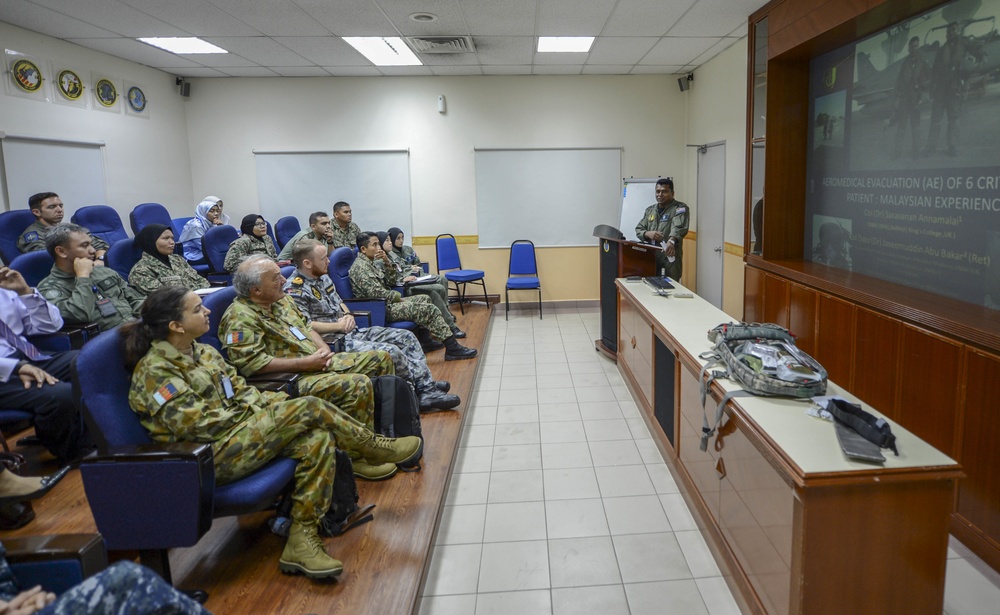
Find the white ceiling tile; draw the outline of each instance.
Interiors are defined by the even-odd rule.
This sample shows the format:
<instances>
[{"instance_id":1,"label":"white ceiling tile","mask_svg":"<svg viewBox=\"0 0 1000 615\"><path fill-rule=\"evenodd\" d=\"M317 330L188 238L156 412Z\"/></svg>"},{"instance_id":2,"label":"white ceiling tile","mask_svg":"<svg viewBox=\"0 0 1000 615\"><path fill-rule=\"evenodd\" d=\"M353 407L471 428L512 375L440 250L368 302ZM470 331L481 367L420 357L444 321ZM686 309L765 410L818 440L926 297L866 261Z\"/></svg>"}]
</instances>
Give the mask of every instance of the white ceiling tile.
<instances>
[{"instance_id":1,"label":"white ceiling tile","mask_svg":"<svg viewBox=\"0 0 1000 615\"><path fill-rule=\"evenodd\" d=\"M473 37L481 65L530 65L534 54L535 38L527 36L518 37L484 36Z\"/></svg>"},{"instance_id":2,"label":"white ceiling tile","mask_svg":"<svg viewBox=\"0 0 1000 615\"><path fill-rule=\"evenodd\" d=\"M221 10L206 0L120 0L120 1L163 21L176 26L196 36L210 35L215 36L255 36L261 33L237 18Z\"/></svg>"},{"instance_id":3,"label":"white ceiling tile","mask_svg":"<svg viewBox=\"0 0 1000 615\"><path fill-rule=\"evenodd\" d=\"M377 67L382 74L392 76L430 76L433 74L430 68L425 66L385 66L381 67Z\"/></svg>"},{"instance_id":4,"label":"white ceiling tile","mask_svg":"<svg viewBox=\"0 0 1000 615\"><path fill-rule=\"evenodd\" d=\"M208 41L236 54L248 59L257 64L265 66L308 66L312 63L270 38L264 37L205 37Z\"/></svg>"},{"instance_id":5,"label":"white ceiling tile","mask_svg":"<svg viewBox=\"0 0 1000 615\"><path fill-rule=\"evenodd\" d=\"M481 68L484 75L531 75L531 65L483 65Z\"/></svg>"},{"instance_id":6,"label":"white ceiling tile","mask_svg":"<svg viewBox=\"0 0 1000 615\"><path fill-rule=\"evenodd\" d=\"M235 53L228 53L226 54L179 54L179 56L197 64L210 67L253 67L259 65Z\"/></svg>"},{"instance_id":7,"label":"white ceiling tile","mask_svg":"<svg viewBox=\"0 0 1000 615\"><path fill-rule=\"evenodd\" d=\"M741 39L733 38L722 38L705 52L695 58L690 64L697 66L703 65L716 56L734 44Z\"/></svg>"},{"instance_id":8,"label":"white ceiling tile","mask_svg":"<svg viewBox=\"0 0 1000 615\"><path fill-rule=\"evenodd\" d=\"M462 35L470 33L460 10L458 0L420 0L416 2L409 0L380 0L378 2L388 19L403 36ZM429 13L435 15L437 19L431 22L419 22L411 20L409 16L415 13Z\"/></svg>"},{"instance_id":9,"label":"white ceiling tile","mask_svg":"<svg viewBox=\"0 0 1000 615\"><path fill-rule=\"evenodd\" d=\"M761 0L698 0L671 29L667 34L673 36L724 36L730 33L742 23L746 23L748 15L764 4Z\"/></svg>"},{"instance_id":10,"label":"white ceiling tile","mask_svg":"<svg viewBox=\"0 0 1000 615\"><path fill-rule=\"evenodd\" d=\"M533 57L533 64L538 65L567 65L569 64L582 65L586 62L589 54L583 53L573 53L551 52L540 53L536 52Z\"/></svg>"},{"instance_id":11,"label":"white ceiling tile","mask_svg":"<svg viewBox=\"0 0 1000 615\"><path fill-rule=\"evenodd\" d=\"M431 66L431 69L434 75L441 76L451 76L482 75L482 70L477 66L469 66Z\"/></svg>"},{"instance_id":12,"label":"white ceiling tile","mask_svg":"<svg viewBox=\"0 0 1000 615\"><path fill-rule=\"evenodd\" d=\"M536 6L535 0L474 0L476 1L461 4L461 10L472 35L524 35L529 33L534 34Z\"/></svg>"},{"instance_id":13,"label":"white ceiling tile","mask_svg":"<svg viewBox=\"0 0 1000 615\"><path fill-rule=\"evenodd\" d=\"M331 75L319 66L291 66L289 67L269 67L280 75L286 77L327 77Z\"/></svg>"},{"instance_id":14,"label":"white ceiling tile","mask_svg":"<svg viewBox=\"0 0 1000 615\"><path fill-rule=\"evenodd\" d=\"M166 66L179 67L193 67L200 66L200 64L130 38L112 38L108 39L70 39L70 42L138 63L153 67L162 67Z\"/></svg>"},{"instance_id":15,"label":"white ceiling tile","mask_svg":"<svg viewBox=\"0 0 1000 615\"><path fill-rule=\"evenodd\" d=\"M637 65L632 68L630 73L635 75L644 74L654 74L675 75L688 72L680 65L651 65L647 66Z\"/></svg>"},{"instance_id":16,"label":"white ceiling tile","mask_svg":"<svg viewBox=\"0 0 1000 615\"><path fill-rule=\"evenodd\" d=\"M203 67L175 67L173 68L162 68L163 72L183 77L203 77L207 78L220 77L228 77L225 73L211 68Z\"/></svg>"},{"instance_id":17,"label":"white ceiling tile","mask_svg":"<svg viewBox=\"0 0 1000 615\"><path fill-rule=\"evenodd\" d=\"M663 36L674 24L691 6L695 0L676 0L666 3L661 0L620 0L601 34L605 36Z\"/></svg>"},{"instance_id":18,"label":"white ceiling tile","mask_svg":"<svg viewBox=\"0 0 1000 615\"><path fill-rule=\"evenodd\" d=\"M586 65L583 67L582 74L587 74L602 75L611 74L624 75L629 74L634 65L628 64L630 65Z\"/></svg>"},{"instance_id":19,"label":"white ceiling tile","mask_svg":"<svg viewBox=\"0 0 1000 615\"><path fill-rule=\"evenodd\" d=\"M744 19L737 28L728 34L729 37L742 38L748 35L748 20Z\"/></svg>"},{"instance_id":20,"label":"white ceiling tile","mask_svg":"<svg viewBox=\"0 0 1000 615\"><path fill-rule=\"evenodd\" d=\"M704 37L668 37L663 39L653 47L647 55L641 60L640 65L675 65L687 64L703 53L717 42L718 38Z\"/></svg>"},{"instance_id":21,"label":"white ceiling tile","mask_svg":"<svg viewBox=\"0 0 1000 615\"><path fill-rule=\"evenodd\" d=\"M318 23L337 36L397 36L397 30L385 16L373 0L332 1L328 0L296 0L297 4ZM413 13L421 9L414 8Z\"/></svg>"},{"instance_id":22,"label":"white ceiling tile","mask_svg":"<svg viewBox=\"0 0 1000 615\"><path fill-rule=\"evenodd\" d=\"M360 66L370 64L367 59L339 37L326 36L328 37L276 37L272 39L293 51L300 56L319 66Z\"/></svg>"},{"instance_id":23,"label":"white ceiling tile","mask_svg":"<svg viewBox=\"0 0 1000 615\"><path fill-rule=\"evenodd\" d=\"M615 5L618 0L539 0L537 24L537 34L541 36L596 36L601 33Z\"/></svg>"},{"instance_id":24,"label":"white ceiling tile","mask_svg":"<svg viewBox=\"0 0 1000 615\"><path fill-rule=\"evenodd\" d=\"M580 63L575 65L535 65L532 70L532 74L539 75L577 75L581 74L583 66Z\"/></svg>"},{"instance_id":25,"label":"white ceiling tile","mask_svg":"<svg viewBox=\"0 0 1000 615\"><path fill-rule=\"evenodd\" d=\"M334 76L371 76L375 77L383 75L376 67L370 65L368 66L342 66L332 67L330 66L324 67L327 72Z\"/></svg>"},{"instance_id":26,"label":"white ceiling tile","mask_svg":"<svg viewBox=\"0 0 1000 615\"><path fill-rule=\"evenodd\" d=\"M257 66L255 67L225 67L220 70L226 74L235 77L274 77L279 76L273 71L264 67Z\"/></svg>"},{"instance_id":27,"label":"white ceiling tile","mask_svg":"<svg viewBox=\"0 0 1000 615\"><path fill-rule=\"evenodd\" d=\"M326 28L291 0L211 0L209 1L227 14L239 16L240 20L267 36L322 36L330 33Z\"/></svg>"},{"instance_id":28,"label":"white ceiling tile","mask_svg":"<svg viewBox=\"0 0 1000 615\"><path fill-rule=\"evenodd\" d=\"M419 54L418 52L417 56L426 66L479 66L479 59L475 53L434 54Z\"/></svg>"},{"instance_id":29,"label":"white ceiling tile","mask_svg":"<svg viewBox=\"0 0 1000 615\"><path fill-rule=\"evenodd\" d=\"M596 39L587 59L587 65L593 65L635 64L660 40L655 37L602 37Z\"/></svg>"},{"instance_id":30,"label":"white ceiling tile","mask_svg":"<svg viewBox=\"0 0 1000 615\"><path fill-rule=\"evenodd\" d=\"M190 33L115 0L32 0L37 4L50 8L56 11L123 36L133 37L170 36L185 36Z\"/></svg>"},{"instance_id":31,"label":"white ceiling tile","mask_svg":"<svg viewBox=\"0 0 1000 615\"><path fill-rule=\"evenodd\" d=\"M58 38L66 39L73 38L106 38L115 36L115 33L79 20L75 18L29 2L25 0L4 0L0 5L0 20L24 28Z\"/></svg>"}]
</instances>

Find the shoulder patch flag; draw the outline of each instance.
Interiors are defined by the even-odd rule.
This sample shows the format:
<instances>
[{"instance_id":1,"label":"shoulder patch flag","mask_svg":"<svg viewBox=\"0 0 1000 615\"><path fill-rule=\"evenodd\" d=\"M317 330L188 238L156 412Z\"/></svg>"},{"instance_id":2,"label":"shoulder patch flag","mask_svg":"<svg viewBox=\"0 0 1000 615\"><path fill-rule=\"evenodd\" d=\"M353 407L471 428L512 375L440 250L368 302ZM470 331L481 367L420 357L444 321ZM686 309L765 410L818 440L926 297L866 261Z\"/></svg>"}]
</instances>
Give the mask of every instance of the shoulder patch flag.
<instances>
[{"instance_id":1,"label":"shoulder patch flag","mask_svg":"<svg viewBox=\"0 0 1000 615\"><path fill-rule=\"evenodd\" d=\"M177 393L176 387L171 383L167 383L167 384L159 388L153 395L154 400L161 406L174 397Z\"/></svg>"},{"instance_id":2,"label":"shoulder patch flag","mask_svg":"<svg viewBox=\"0 0 1000 615\"><path fill-rule=\"evenodd\" d=\"M234 344L241 343L244 339L244 334L241 330L240 332L231 332L225 335L224 343L229 344Z\"/></svg>"}]
</instances>

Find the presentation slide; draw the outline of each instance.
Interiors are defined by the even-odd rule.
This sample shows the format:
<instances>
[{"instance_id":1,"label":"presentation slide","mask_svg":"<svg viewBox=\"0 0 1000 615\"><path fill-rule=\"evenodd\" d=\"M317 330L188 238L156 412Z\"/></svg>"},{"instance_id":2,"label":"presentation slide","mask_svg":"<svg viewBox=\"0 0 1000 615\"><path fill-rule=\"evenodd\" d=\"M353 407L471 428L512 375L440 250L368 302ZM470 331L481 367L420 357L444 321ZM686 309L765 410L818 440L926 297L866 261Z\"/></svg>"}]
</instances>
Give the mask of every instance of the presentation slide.
<instances>
[{"instance_id":1,"label":"presentation slide","mask_svg":"<svg viewBox=\"0 0 1000 615\"><path fill-rule=\"evenodd\" d=\"M997 30L1000 0L956 0L813 60L810 69L810 131L808 140L805 248L805 259L1000 310L1000 119L1000 34Z\"/></svg>"}]
</instances>

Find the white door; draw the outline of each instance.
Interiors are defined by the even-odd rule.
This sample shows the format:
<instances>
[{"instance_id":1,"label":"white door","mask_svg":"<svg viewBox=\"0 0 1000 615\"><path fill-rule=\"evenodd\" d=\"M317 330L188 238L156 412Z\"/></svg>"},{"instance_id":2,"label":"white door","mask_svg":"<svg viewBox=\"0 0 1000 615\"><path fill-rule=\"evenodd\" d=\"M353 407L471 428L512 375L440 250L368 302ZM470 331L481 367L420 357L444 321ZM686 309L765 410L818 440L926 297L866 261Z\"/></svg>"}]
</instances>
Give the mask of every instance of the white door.
<instances>
[{"instance_id":1,"label":"white door","mask_svg":"<svg viewBox=\"0 0 1000 615\"><path fill-rule=\"evenodd\" d=\"M725 157L726 150L725 141L700 148L698 156L697 215L697 240L696 281L698 294L718 308L722 309L724 244Z\"/></svg>"}]
</instances>

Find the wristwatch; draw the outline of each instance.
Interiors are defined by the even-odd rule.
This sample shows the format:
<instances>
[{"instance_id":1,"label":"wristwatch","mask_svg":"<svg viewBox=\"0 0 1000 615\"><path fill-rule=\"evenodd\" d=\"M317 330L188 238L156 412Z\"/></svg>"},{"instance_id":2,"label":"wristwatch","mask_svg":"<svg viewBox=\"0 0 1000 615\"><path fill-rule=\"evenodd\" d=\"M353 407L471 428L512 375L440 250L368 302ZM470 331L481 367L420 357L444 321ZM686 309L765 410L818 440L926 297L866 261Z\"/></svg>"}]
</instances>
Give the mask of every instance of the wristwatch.
<instances>
[{"instance_id":1,"label":"wristwatch","mask_svg":"<svg viewBox=\"0 0 1000 615\"><path fill-rule=\"evenodd\" d=\"M31 363L27 360L22 359L17 362L12 372L12 375L18 375L20 370L24 365Z\"/></svg>"}]
</instances>

